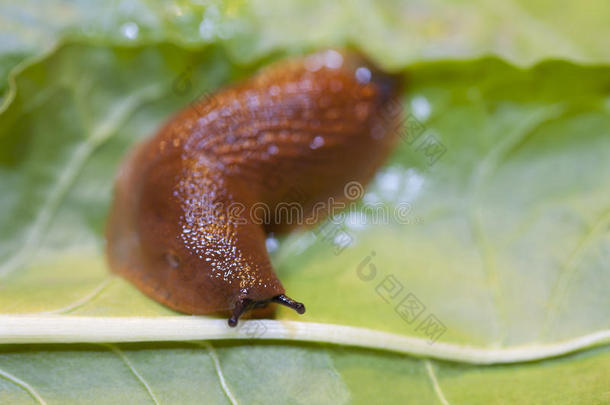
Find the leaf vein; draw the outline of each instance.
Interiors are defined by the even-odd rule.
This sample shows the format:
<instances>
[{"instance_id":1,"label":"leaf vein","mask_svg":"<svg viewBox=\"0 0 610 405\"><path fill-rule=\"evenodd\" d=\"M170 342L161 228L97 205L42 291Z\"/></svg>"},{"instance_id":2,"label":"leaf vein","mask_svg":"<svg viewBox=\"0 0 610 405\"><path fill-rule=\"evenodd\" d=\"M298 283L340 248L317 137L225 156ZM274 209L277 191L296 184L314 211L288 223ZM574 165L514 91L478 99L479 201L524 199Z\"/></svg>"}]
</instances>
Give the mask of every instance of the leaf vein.
<instances>
[{"instance_id":1,"label":"leaf vein","mask_svg":"<svg viewBox=\"0 0 610 405\"><path fill-rule=\"evenodd\" d=\"M33 398L42 405L47 405L46 401L42 398L38 392L29 384L23 380L18 378L11 374L1 369L0 370L0 376L20 387L26 391Z\"/></svg>"},{"instance_id":2,"label":"leaf vein","mask_svg":"<svg viewBox=\"0 0 610 405\"><path fill-rule=\"evenodd\" d=\"M485 183L489 179L505 157L518 145L533 133L534 129L550 119L556 117L565 110L558 105L541 109L520 123L491 150L487 154L475 169L469 184L468 214L467 216L474 243L479 252L486 275L486 280L492 295L492 299L495 304L499 319L496 324L497 344L504 344L506 332L507 334L508 322L505 305L506 305L499 279L499 272L495 262L493 249L490 244L480 217L477 213L478 202L481 190Z\"/></svg>"},{"instance_id":3,"label":"leaf vein","mask_svg":"<svg viewBox=\"0 0 610 405\"><path fill-rule=\"evenodd\" d=\"M45 231L68 191L76 180L81 169L94 151L115 134L121 124L125 122L138 107L147 100L157 97L161 89L159 83L143 88L127 97L124 101L117 103L116 107L111 111L103 122L93 130L91 136L77 148L71 159L66 164L57 181L51 189L48 197L41 207L20 248L13 256L0 266L0 277L6 276L19 267L25 264L32 255L32 251L39 243Z\"/></svg>"},{"instance_id":4,"label":"leaf vein","mask_svg":"<svg viewBox=\"0 0 610 405\"><path fill-rule=\"evenodd\" d=\"M429 379L430 379L434 390L438 398L442 405L450 405L450 404L444 395L434 371L432 364L430 360L425 360L425 365Z\"/></svg>"},{"instance_id":5,"label":"leaf vein","mask_svg":"<svg viewBox=\"0 0 610 405\"><path fill-rule=\"evenodd\" d=\"M551 290L547 304L548 311L547 311L543 325L538 336L541 338L546 336L552 324L563 305L562 304L569 291L570 281L577 268L575 265L578 259L587 248L594 241L596 237L604 234L603 231L610 223L610 210L606 210L594 223L584 235L579 240L574 248L568 256L565 262L561 265L559 274Z\"/></svg>"},{"instance_id":6,"label":"leaf vein","mask_svg":"<svg viewBox=\"0 0 610 405\"><path fill-rule=\"evenodd\" d=\"M211 343L207 342L201 342L201 345L207 349L209 354L213 361L214 365L221 387L228 398L232 405L239 405L238 401L230 390L227 383L223 373L220 361L214 348Z\"/></svg>"},{"instance_id":7,"label":"leaf vein","mask_svg":"<svg viewBox=\"0 0 610 405\"><path fill-rule=\"evenodd\" d=\"M341 325L294 321L256 320L265 328L265 333L258 338L263 339L317 342L368 348L404 353L409 355L478 364L514 363L551 358L610 343L610 329L601 330L573 338L550 343L530 343L501 348L476 346L438 341L431 345L427 338L408 336L364 328ZM246 332L229 328L225 320L198 316L130 317L43 316L0 316L0 344L17 343L83 343L181 341L239 339L253 339Z\"/></svg>"},{"instance_id":8,"label":"leaf vein","mask_svg":"<svg viewBox=\"0 0 610 405\"><path fill-rule=\"evenodd\" d=\"M112 351L122 360L129 369L132 374L137 378L139 382L143 385L151 399L155 405L159 405L159 402L147 381L144 378L136 369L128 358L119 348L114 345L110 344L103 345L107 347Z\"/></svg>"},{"instance_id":9,"label":"leaf vein","mask_svg":"<svg viewBox=\"0 0 610 405\"><path fill-rule=\"evenodd\" d=\"M88 303L98 296L116 277L112 275L109 275L103 280L92 290L87 294L79 299L63 307L53 310L34 313L29 313L24 315L55 314L65 314L74 311Z\"/></svg>"}]
</instances>

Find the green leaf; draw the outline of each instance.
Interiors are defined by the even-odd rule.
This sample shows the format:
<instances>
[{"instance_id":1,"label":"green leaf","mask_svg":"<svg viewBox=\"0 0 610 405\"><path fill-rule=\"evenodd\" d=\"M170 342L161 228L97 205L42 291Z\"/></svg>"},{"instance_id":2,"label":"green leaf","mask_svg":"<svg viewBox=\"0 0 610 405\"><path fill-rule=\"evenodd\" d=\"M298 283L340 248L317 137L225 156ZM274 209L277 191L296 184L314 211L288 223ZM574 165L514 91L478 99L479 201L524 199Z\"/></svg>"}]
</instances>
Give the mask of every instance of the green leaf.
<instances>
[{"instance_id":1,"label":"green leaf","mask_svg":"<svg viewBox=\"0 0 610 405\"><path fill-rule=\"evenodd\" d=\"M608 402L607 382L610 371L610 351L603 349L539 363L483 367L422 360L391 354L327 346L298 346L278 343L240 344L219 343L206 347L187 343L96 346L84 345L0 346L0 366L12 373L8 377L0 372L0 386L3 402L16 404L36 403L35 395L48 403L79 404L150 403L154 399L159 403L229 403L229 396L239 403L265 404L270 401L293 404L368 403L442 404L539 403L574 403L603 404Z\"/></svg>"},{"instance_id":2,"label":"green leaf","mask_svg":"<svg viewBox=\"0 0 610 405\"><path fill-rule=\"evenodd\" d=\"M110 277L104 260L102 235L116 168L133 142L151 134L170 114L203 93L251 73L264 62L237 64L223 45L191 51L169 44L117 47L72 43L27 68L16 77L17 92L0 117L0 190L7 190L0 201L0 309L0 342L20 344L0 346L0 394L10 403L156 402L265 403L271 398L280 403L406 402L411 403L517 403L607 403L610 356L607 347L566 355L610 340L609 259L610 251L610 69L553 61L523 71L496 59L418 64L405 70L411 84L403 101L410 114L399 146L359 203L342 215L312 231L294 233L283 239L272 260L288 292L309 306L304 317L280 309L277 321L250 321L236 331L214 318L180 316L147 298L123 279ZM416 319L409 319L401 305L415 300L423 307ZM424 147L431 140L445 149L440 158ZM353 241L343 249L335 241L339 229ZM191 340L222 339L211 343L163 343L159 340ZM23 345L27 342L77 342L71 345ZM492 367L465 363L509 363ZM390 215L383 222L374 207ZM110 345L86 345L95 342L115 342ZM152 343L116 343L146 340ZM253 339L276 339L275 343Z\"/></svg>"},{"instance_id":3,"label":"green leaf","mask_svg":"<svg viewBox=\"0 0 610 405\"><path fill-rule=\"evenodd\" d=\"M294 233L283 239L272 259L288 292L309 306L304 317L280 309L277 321L244 322L247 329L232 331L220 320L180 316L152 301L122 279L109 277L104 259L102 233L116 168L131 144L152 133L175 110L202 94L250 73L261 64L237 65L222 45L191 52L170 44L124 47L69 44L17 75L17 93L0 118L0 190L11 190L0 201L0 273L0 342L83 342L67 346L3 345L0 360L0 393L12 403L40 400L50 403L151 401L264 403L271 397L282 403L406 402L411 403L489 403L505 397L507 403L568 402L581 398L588 403L607 403L610 360L606 347L553 360L549 358L609 341L610 278L606 269L610 253L610 70L606 67L583 67L564 62L547 62L522 71L495 59L413 65L407 72L411 84L403 102L411 114L397 150L358 203L345 214L313 231ZM193 343L129 343L95 347L84 342L264 338L319 341L323 344L235 342ZM411 294L424 308L415 320L401 317L401 301ZM423 145L427 138L446 148L437 161ZM332 236L341 228L353 242L339 250ZM369 351L367 347L439 358L427 361L397 353ZM430 336L426 319L441 322L440 336ZM470 363L510 363L502 366L479 366L443 362L444 358ZM382 222L372 207L379 207L390 216Z\"/></svg>"},{"instance_id":4,"label":"green leaf","mask_svg":"<svg viewBox=\"0 0 610 405\"><path fill-rule=\"evenodd\" d=\"M211 0L206 2L125 0L120 2L68 2L61 0L22 0L21 2L0 2L0 94L5 90L7 73L13 68L22 69L20 63L47 53L63 41L78 39L95 43L122 44L145 44L154 41L170 41L188 46L198 46L210 43L224 43L232 55L242 61L250 61L275 50L308 48L340 44L358 44L371 54L382 57L386 64L396 67L418 61L451 58L468 58L491 54L500 56L518 64L530 64L548 58L562 58L587 63L610 62L607 40L610 32L610 5L607 1L565 2L559 5L547 0L514 0L510 1L476 0L471 2L435 1L362 0L333 2L322 0L303 0L280 2L269 0Z\"/></svg>"}]
</instances>

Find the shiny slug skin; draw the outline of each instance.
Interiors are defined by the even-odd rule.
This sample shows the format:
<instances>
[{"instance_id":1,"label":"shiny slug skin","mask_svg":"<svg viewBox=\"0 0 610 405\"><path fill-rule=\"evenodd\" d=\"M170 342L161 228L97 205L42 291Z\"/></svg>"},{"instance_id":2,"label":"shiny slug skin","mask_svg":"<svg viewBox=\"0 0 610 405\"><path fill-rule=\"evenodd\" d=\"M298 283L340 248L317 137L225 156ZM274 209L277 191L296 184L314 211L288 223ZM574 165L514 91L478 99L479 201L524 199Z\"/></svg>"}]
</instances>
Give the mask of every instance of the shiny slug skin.
<instances>
[{"instance_id":1,"label":"shiny slug skin","mask_svg":"<svg viewBox=\"0 0 610 405\"><path fill-rule=\"evenodd\" d=\"M350 181L368 182L387 155L395 141L401 113L397 111L398 81L396 77L381 72L358 54L328 50L303 57L276 62L242 83L221 90L196 105L187 107L172 118L153 136L133 149L122 164L116 180L114 199L107 225L107 255L111 269L133 283L147 295L175 310L191 314L230 314L229 325L234 326L243 312L253 309L256 316L270 316L273 310L268 302L277 302L304 313L304 305L289 298L271 265L265 243L267 234L288 231L296 226L282 218L270 218L263 224L251 217L253 204L265 204L272 214L281 203L297 202L307 217L318 202L333 198L337 201L345 200L344 187Z\"/></svg>"}]
</instances>

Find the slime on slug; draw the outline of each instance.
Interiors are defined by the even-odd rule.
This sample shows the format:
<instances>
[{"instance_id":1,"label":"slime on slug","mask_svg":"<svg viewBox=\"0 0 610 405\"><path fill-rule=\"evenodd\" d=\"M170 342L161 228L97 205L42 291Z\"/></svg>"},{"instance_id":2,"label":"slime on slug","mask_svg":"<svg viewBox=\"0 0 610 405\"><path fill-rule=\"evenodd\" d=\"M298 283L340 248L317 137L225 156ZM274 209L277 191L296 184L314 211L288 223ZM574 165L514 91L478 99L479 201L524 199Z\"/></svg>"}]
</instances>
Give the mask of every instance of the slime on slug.
<instances>
[{"instance_id":1,"label":"slime on slug","mask_svg":"<svg viewBox=\"0 0 610 405\"><path fill-rule=\"evenodd\" d=\"M368 183L395 143L400 113L387 114L387 109L397 104L399 80L394 76L383 73L357 54L329 50L303 57L277 62L242 83L220 90L195 109L187 107L167 122L156 135L136 147L125 160L116 179L114 199L106 231L108 260L112 270L129 280L150 297L175 310L191 314L227 314L229 326L235 326L242 314L250 310L254 316L272 316L274 303L292 308L300 314L305 313L305 305L289 297L273 269L265 246L267 234L286 232L296 226L281 218L273 218L262 224L252 218L250 208L255 204L265 203L273 214L278 204L286 203L287 190L295 184L302 191L297 202L305 215L310 214L317 202L331 198L341 201L345 184L351 181ZM237 204L244 210L226 209Z\"/></svg>"}]
</instances>

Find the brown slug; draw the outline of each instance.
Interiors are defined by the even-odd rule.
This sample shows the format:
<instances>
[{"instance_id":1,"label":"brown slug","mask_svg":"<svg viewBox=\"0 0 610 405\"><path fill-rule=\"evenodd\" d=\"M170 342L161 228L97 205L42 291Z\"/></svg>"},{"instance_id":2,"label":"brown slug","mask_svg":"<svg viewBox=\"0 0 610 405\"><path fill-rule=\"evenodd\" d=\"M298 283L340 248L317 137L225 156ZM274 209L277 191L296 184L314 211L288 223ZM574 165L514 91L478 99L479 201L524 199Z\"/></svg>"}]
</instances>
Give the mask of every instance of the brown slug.
<instances>
[{"instance_id":1,"label":"brown slug","mask_svg":"<svg viewBox=\"0 0 610 405\"><path fill-rule=\"evenodd\" d=\"M106 229L107 255L111 269L127 279L152 298L178 311L191 314L229 313L229 325L234 327L244 311L255 309L256 316L270 316L274 310L266 305L272 301L304 313L304 305L289 298L272 268L265 244L267 233L285 231L295 226L277 218L263 224L253 219L249 208L261 202L272 209L286 200L286 190L296 186L301 191L298 203L305 213L311 213L316 202L334 198L342 201L345 184L351 181L368 182L395 142L400 112L387 113L389 108L398 105L398 81L396 77L382 73L356 54L329 50L300 58L277 62L244 82L221 90L195 108L187 108L167 122L156 135L134 149L121 167L116 180L114 200Z\"/></svg>"}]
</instances>

